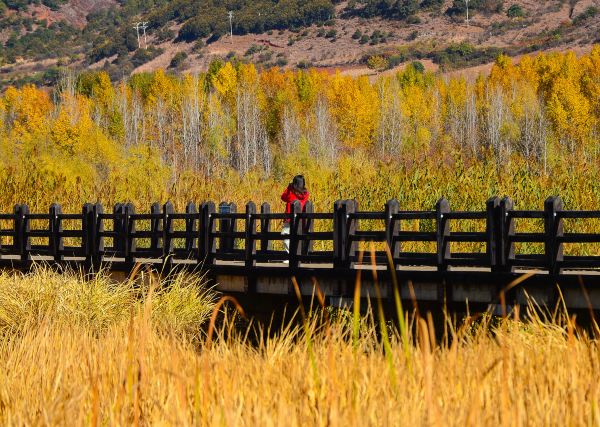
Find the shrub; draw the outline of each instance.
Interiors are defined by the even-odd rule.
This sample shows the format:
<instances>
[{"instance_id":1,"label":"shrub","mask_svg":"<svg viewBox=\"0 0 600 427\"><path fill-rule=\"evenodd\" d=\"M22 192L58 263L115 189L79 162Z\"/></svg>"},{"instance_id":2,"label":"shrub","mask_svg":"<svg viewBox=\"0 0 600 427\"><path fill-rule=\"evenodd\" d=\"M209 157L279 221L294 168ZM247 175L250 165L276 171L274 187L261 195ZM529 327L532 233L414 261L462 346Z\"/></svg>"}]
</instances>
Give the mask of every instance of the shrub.
<instances>
[{"instance_id":1,"label":"shrub","mask_svg":"<svg viewBox=\"0 0 600 427\"><path fill-rule=\"evenodd\" d=\"M423 74L425 72L425 68L423 64L419 61L413 61L411 64L412 68L419 73Z\"/></svg>"},{"instance_id":2,"label":"shrub","mask_svg":"<svg viewBox=\"0 0 600 427\"><path fill-rule=\"evenodd\" d=\"M247 50L244 54L244 56L251 56L263 50L263 47L259 45L253 44L247 49Z\"/></svg>"},{"instance_id":3,"label":"shrub","mask_svg":"<svg viewBox=\"0 0 600 427\"><path fill-rule=\"evenodd\" d=\"M174 39L176 35L174 31L168 28L162 28L156 33L156 37L159 42L166 41Z\"/></svg>"},{"instance_id":4,"label":"shrub","mask_svg":"<svg viewBox=\"0 0 600 427\"><path fill-rule=\"evenodd\" d=\"M267 62L271 60L273 55L273 52L269 51L265 51L258 56L258 60L261 62Z\"/></svg>"},{"instance_id":5,"label":"shrub","mask_svg":"<svg viewBox=\"0 0 600 427\"><path fill-rule=\"evenodd\" d=\"M153 48L155 47L151 47L146 49L138 49L132 57L131 60L132 65L136 68L150 61L161 54L163 51L163 49Z\"/></svg>"},{"instance_id":6,"label":"shrub","mask_svg":"<svg viewBox=\"0 0 600 427\"><path fill-rule=\"evenodd\" d=\"M362 36L359 41L360 44L367 44L365 43L369 42L369 36L365 34L363 35Z\"/></svg>"},{"instance_id":7,"label":"shrub","mask_svg":"<svg viewBox=\"0 0 600 427\"><path fill-rule=\"evenodd\" d=\"M332 29L328 31L327 32L325 36L327 38L335 38L337 35L337 31L338 30Z\"/></svg>"},{"instance_id":8,"label":"shrub","mask_svg":"<svg viewBox=\"0 0 600 427\"><path fill-rule=\"evenodd\" d=\"M183 52L177 52L173 57L169 65L169 68L180 68L188 57L187 53Z\"/></svg>"},{"instance_id":9,"label":"shrub","mask_svg":"<svg viewBox=\"0 0 600 427\"><path fill-rule=\"evenodd\" d=\"M591 6L587 8L580 14L573 19L573 23L577 25L597 15L599 11L598 7Z\"/></svg>"},{"instance_id":10,"label":"shrub","mask_svg":"<svg viewBox=\"0 0 600 427\"><path fill-rule=\"evenodd\" d=\"M406 60L403 54L396 54L398 55L393 55L388 58L388 68L393 68L399 65Z\"/></svg>"},{"instance_id":11,"label":"shrub","mask_svg":"<svg viewBox=\"0 0 600 427\"><path fill-rule=\"evenodd\" d=\"M205 43L201 40L197 40L194 44L192 48L192 52L197 53L201 51L205 46Z\"/></svg>"},{"instance_id":12,"label":"shrub","mask_svg":"<svg viewBox=\"0 0 600 427\"><path fill-rule=\"evenodd\" d=\"M298 69L307 69L312 67L314 65L309 61L305 60L301 60L296 65Z\"/></svg>"},{"instance_id":13,"label":"shrub","mask_svg":"<svg viewBox=\"0 0 600 427\"><path fill-rule=\"evenodd\" d=\"M508 17L513 18L524 17L525 13L523 9L520 5L516 4L512 4L508 9L506 13Z\"/></svg>"},{"instance_id":14,"label":"shrub","mask_svg":"<svg viewBox=\"0 0 600 427\"><path fill-rule=\"evenodd\" d=\"M210 26L204 19L193 19L186 22L179 31L178 40L190 42L200 38L208 37L211 31Z\"/></svg>"},{"instance_id":15,"label":"shrub","mask_svg":"<svg viewBox=\"0 0 600 427\"><path fill-rule=\"evenodd\" d=\"M352 38L352 39L357 40L359 40L362 36L362 32L358 29L353 33Z\"/></svg>"},{"instance_id":16,"label":"shrub","mask_svg":"<svg viewBox=\"0 0 600 427\"><path fill-rule=\"evenodd\" d=\"M375 55L368 58L367 63L368 68L373 69L380 71L385 69L388 68L389 63L388 60L384 57L380 55Z\"/></svg>"}]
</instances>

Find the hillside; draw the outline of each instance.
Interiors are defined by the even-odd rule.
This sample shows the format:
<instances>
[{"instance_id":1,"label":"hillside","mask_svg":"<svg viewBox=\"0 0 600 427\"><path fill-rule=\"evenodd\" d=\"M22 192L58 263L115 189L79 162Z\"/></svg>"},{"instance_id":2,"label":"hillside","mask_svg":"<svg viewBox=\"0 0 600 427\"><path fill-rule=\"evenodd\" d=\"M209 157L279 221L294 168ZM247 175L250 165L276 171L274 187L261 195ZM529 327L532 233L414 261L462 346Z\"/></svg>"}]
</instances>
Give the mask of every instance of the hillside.
<instances>
[{"instance_id":1,"label":"hillside","mask_svg":"<svg viewBox=\"0 0 600 427\"><path fill-rule=\"evenodd\" d=\"M40 84L52 84L58 76L60 67L67 66L78 69L103 68L116 80L135 72L167 67L180 72L205 70L214 58L235 58L268 67L277 66L285 68L325 67L351 74L379 73L419 59L426 67L448 71L490 63L501 52L514 55L551 49L587 50L592 44L600 42L600 0L514 0L470 0L468 23L464 0L357 0L343 1L321 0L200 1L184 0L0 0L0 86L30 81ZM139 48L134 22L147 21L146 38L141 31ZM229 10L233 11L231 22L233 37L229 35Z\"/></svg>"}]
</instances>

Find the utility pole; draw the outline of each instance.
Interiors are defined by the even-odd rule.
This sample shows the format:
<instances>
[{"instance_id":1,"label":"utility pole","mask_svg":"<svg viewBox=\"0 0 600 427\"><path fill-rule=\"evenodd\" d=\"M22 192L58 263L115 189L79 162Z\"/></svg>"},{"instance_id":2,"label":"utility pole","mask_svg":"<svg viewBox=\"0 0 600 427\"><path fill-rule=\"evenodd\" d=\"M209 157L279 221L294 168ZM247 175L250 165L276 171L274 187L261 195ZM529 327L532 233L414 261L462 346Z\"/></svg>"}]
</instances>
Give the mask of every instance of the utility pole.
<instances>
[{"instance_id":1,"label":"utility pole","mask_svg":"<svg viewBox=\"0 0 600 427\"><path fill-rule=\"evenodd\" d=\"M469 24L469 0L464 0L466 5L466 21L467 27Z\"/></svg>"},{"instance_id":2,"label":"utility pole","mask_svg":"<svg viewBox=\"0 0 600 427\"><path fill-rule=\"evenodd\" d=\"M142 22L141 25L141 27L143 31L144 43L144 47L147 48L147 44L146 29L148 26L148 22Z\"/></svg>"},{"instance_id":3,"label":"utility pole","mask_svg":"<svg viewBox=\"0 0 600 427\"><path fill-rule=\"evenodd\" d=\"M138 48L141 48L140 40L140 36L139 31L141 22L136 22L133 28L136 30L137 39L138 43Z\"/></svg>"},{"instance_id":4,"label":"utility pole","mask_svg":"<svg viewBox=\"0 0 600 427\"><path fill-rule=\"evenodd\" d=\"M228 13L230 25L230 38L232 45L233 43L233 34L232 27L233 11L229 11Z\"/></svg>"},{"instance_id":5,"label":"utility pole","mask_svg":"<svg viewBox=\"0 0 600 427\"><path fill-rule=\"evenodd\" d=\"M140 28L143 31L144 45L145 48L147 48L147 44L146 29L148 26L148 22L140 21L138 23L137 21L133 27L136 31L137 38L138 42L138 48L141 48L140 32Z\"/></svg>"}]
</instances>

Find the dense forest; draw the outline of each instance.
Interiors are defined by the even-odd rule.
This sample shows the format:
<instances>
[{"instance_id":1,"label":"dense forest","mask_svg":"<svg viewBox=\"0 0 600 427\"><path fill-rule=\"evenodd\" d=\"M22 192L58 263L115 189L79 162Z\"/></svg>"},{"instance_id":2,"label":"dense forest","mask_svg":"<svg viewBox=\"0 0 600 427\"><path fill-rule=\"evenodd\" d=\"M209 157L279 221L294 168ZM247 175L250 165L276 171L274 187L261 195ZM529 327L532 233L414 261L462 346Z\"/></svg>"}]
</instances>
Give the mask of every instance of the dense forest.
<instances>
[{"instance_id":1,"label":"dense forest","mask_svg":"<svg viewBox=\"0 0 600 427\"><path fill-rule=\"evenodd\" d=\"M304 171L318 209L329 209L336 198L358 198L365 208L379 208L386 199L397 196L405 207L428 208L443 194L458 208L480 207L487 195L510 194L524 206L540 206L546 196L560 193L571 208L596 208L600 202L600 46L578 58L572 53L525 57L517 64L501 56L489 75L470 82L462 78L441 78L425 72L415 63L404 71L371 83L366 77L354 78L312 70L282 71L275 68L259 73L252 64L214 62L206 74L177 76L161 72L137 74L115 86L104 72L62 75L57 86L50 92L31 86L8 89L0 99L0 186L4 195L0 210L10 210L13 203L25 201L42 210L55 200L66 204L66 209L78 210L81 202L99 199L105 202L132 200L142 207L155 200L173 199L180 207L189 200L230 199L242 204L249 200L274 202L291 175Z\"/></svg>"}]
</instances>

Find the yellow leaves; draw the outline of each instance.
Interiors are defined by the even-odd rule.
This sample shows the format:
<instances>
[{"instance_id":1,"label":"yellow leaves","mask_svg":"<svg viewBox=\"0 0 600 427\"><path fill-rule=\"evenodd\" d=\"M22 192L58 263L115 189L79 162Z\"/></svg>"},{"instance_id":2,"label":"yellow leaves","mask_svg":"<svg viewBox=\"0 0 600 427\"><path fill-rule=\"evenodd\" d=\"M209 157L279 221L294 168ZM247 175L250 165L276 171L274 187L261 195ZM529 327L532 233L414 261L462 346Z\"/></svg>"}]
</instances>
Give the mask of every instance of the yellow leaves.
<instances>
[{"instance_id":1,"label":"yellow leaves","mask_svg":"<svg viewBox=\"0 0 600 427\"><path fill-rule=\"evenodd\" d=\"M97 81L93 89L93 96L105 111L112 105L115 97L115 92L111 81L109 75L105 72L100 72L97 77Z\"/></svg>"},{"instance_id":2,"label":"yellow leaves","mask_svg":"<svg viewBox=\"0 0 600 427\"><path fill-rule=\"evenodd\" d=\"M533 59L528 55L526 55L521 58L517 67L521 80L525 82L537 91L538 86L539 82L539 77L537 72L535 68L535 64Z\"/></svg>"},{"instance_id":3,"label":"yellow leaves","mask_svg":"<svg viewBox=\"0 0 600 427\"><path fill-rule=\"evenodd\" d=\"M367 62L367 66L371 69L382 71L386 69L389 65L389 61L384 57L380 55L373 55L368 58Z\"/></svg>"},{"instance_id":4,"label":"yellow leaves","mask_svg":"<svg viewBox=\"0 0 600 427\"><path fill-rule=\"evenodd\" d=\"M238 81L237 77L237 73L233 66L230 62L227 62L218 72L213 79L213 85L216 91L222 96L226 99L232 102L235 97Z\"/></svg>"},{"instance_id":5,"label":"yellow leaves","mask_svg":"<svg viewBox=\"0 0 600 427\"><path fill-rule=\"evenodd\" d=\"M338 73L330 80L327 95L332 113L336 120L340 139L351 147L360 145L367 146L372 143L379 110L379 103L376 91L366 77L355 79L348 77L344 77Z\"/></svg>"},{"instance_id":6,"label":"yellow leaves","mask_svg":"<svg viewBox=\"0 0 600 427\"><path fill-rule=\"evenodd\" d=\"M559 135L563 135L575 142L579 143L584 142L590 135L592 122L592 118L590 114L590 105L588 99L580 92L579 88L566 78L560 77L555 80L553 86L553 90L548 101L548 114L552 120Z\"/></svg>"},{"instance_id":7,"label":"yellow leaves","mask_svg":"<svg viewBox=\"0 0 600 427\"><path fill-rule=\"evenodd\" d=\"M12 129L16 137L21 137L29 135L38 135L46 128L47 122L47 116L53 107L49 96L46 91L39 89L32 85L26 85L20 89L9 87L4 94L4 107L8 113L14 117Z\"/></svg>"},{"instance_id":8,"label":"yellow leaves","mask_svg":"<svg viewBox=\"0 0 600 427\"><path fill-rule=\"evenodd\" d=\"M147 101L150 106L154 106L159 100L172 102L178 92L174 81L173 78L165 74L164 70L158 69L152 76L152 81L149 88L149 92L147 97Z\"/></svg>"},{"instance_id":9,"label":"yellow leaves","mask_svg":"<svg viewBox=\"0 0 600 427\"><path fill-rule=\"evenodd\" d=\"M249 64L240 64L238 68L238 80L240 86L251 87L258 85L259 77L257 71L253 63Z\"/></svg>"},{"instance_id":10,"label":"yellow leaves","mask_svg":"<svg viewBox=\"0 0 600 427\"><path fill-rule=\"evenodd\" d=\"M505 55L500 55L497 59L490 72L488 79L488 84L493 85L499 85L506 90L510 89L511 83L515 81L517 77L517 73L515 68L512 62L511 58Z\"/></svg>"},{"instance_id":11,"label":"yellow leaves","mask_svg":"<svg viewBox=\"0 0 600 427\"><path fill-rule=\"evenodd\" d=\"M146 145L141 145L130 148L123 159L114 170L111 178L116 185L116 200L144 200L149 201L161 196L164 191L171 176L167 167L163 164L157 151Z\"/></svg>"}]
</instances>

